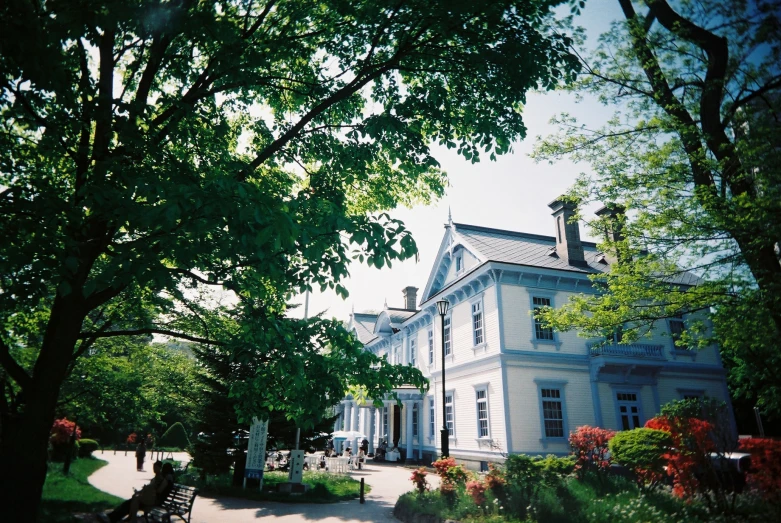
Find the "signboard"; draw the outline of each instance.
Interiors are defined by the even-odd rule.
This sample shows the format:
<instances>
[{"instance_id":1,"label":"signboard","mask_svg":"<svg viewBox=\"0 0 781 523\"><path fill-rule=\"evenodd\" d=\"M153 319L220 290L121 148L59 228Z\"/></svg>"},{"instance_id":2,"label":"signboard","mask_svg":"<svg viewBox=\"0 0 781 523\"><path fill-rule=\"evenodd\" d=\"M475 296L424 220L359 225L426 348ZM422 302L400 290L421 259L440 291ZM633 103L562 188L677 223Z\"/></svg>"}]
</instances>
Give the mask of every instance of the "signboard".
<instances>
[{"instance_id":1,"label":"signboard","mask_svg":"<svg viewBox=\"0 0 781 523\"><path fill-rule=\"evenodd\" d=\"M268 433L268 421L260 421L256 418L253 418L253 423L250 430L245 470L245 487L246 485L246 478L255 478L260 479L260 487L262 490L263 474L265 466L266 445Z\"/></svg>"},{"instance_id":2,"label":"signboard","mask_svg":"<svg viewBox=\"0 0 781 523\"><path fill-rule=\"evenodd\" d=\"M304 460L304 450L294 450L290 452L289 471L289 477L288 481L291 483L301 483L302 479Z\"/></svg>"}]
</instances>

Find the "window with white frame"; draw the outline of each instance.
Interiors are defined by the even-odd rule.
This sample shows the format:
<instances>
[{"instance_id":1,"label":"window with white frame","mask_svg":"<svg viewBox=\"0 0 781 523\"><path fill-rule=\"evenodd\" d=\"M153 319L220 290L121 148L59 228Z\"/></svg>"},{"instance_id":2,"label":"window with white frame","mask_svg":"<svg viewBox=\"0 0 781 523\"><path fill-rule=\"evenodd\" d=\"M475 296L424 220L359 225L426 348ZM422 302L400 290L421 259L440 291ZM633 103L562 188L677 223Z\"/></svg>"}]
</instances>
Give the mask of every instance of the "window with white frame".
<instances>
[{"instance_id":1,"label":"window with white frame","mask_svg":"<svg viewBox=\"0 0 781 523\"><path fill-rule=\"evenodd\" d=\"M383 440L384 438L388 444L388 440L389 432L388 434L389 414L389 409L387 406L383 408L382 430Z\"/></svg>"},{"instance_id":2,"label":"window with white frame","mask_svg":"<svg viewBox=\"0 0 781 523\"><path fill-rule=\"evenodd\" d=\"M641 427L640 409L637 392L616 392L616 393L616 399L619 415L619 419L621 430L629 430Z\"/></svg>"},{"instance_id":3,"label":"window with white frame","mask_svg":"<svg viewBox=\"0 0 781 523\"><path fill-rule=\"evenodd\" d=\"M419 430L418 415L419 415L418 406L417 402L414 402L412 409L412 427L413 437L417 439Z\"/></svg>"},{"instance_id":4,"label":"window with white frame","mask_svg":"<svg viewBox=\"0 0 781 523\"><path fill-rule=\"evenodd\" d=\"M537 314L542 308L551 306L551 298L535 296L532 298L534 313L534 320L535 338L538 340L554 340L554 334L552 328L544 326L542 321L536 317Z\"/></svg>"},{"instance_id":5,"label":"window with white frame","mask_svg":"<svg viewBox=\"0 0 781 523\"><path fill-rule=\"evenodd\" d=\"M676 349L681 350L685 350L685 347L678 346L677 344L680 340L685 330L685 325L682 313L668 319L670 333L674 343Z\"/></svg>"},{"instance_id":6,"label":"window with white frame","mask_svg":"<svg viewBox=\"0 0 781 523\"><path fill-rule=\"evenodd\" d=\"M452 391L451 393L446 393L445 400L446 426L450 437L454 437L454 399Z\"/></svg>"},{"instance_id":7,"label":"window with white frame","mask_svg":"<svg viewBox=\"0 0 781 523\"><path fill-rule=\"evenodd\" d=\"M434 365L434 335L433 328L428 330L428 348L429 362L428 360L429 365Z\"/></svg>"},{"instance_id":8,"label":"window with white frame","mask_svg":"<svg viewBox=\"0 0 781 523\"><path fill-rule=\"evenodd\" d=\"M460 253L456 255L455 256L455 269L456 273L460 273L463 269L463 258L461 254Z\"/></svg>"},{"instance_id":9,"label":"window with white frame","mask_svg":"<svg viewBox=\"0 0 781 523\"><path fill-rule=\"evenodd\" d=\"M429 398L429 437L433 439L435 436L435 426L436 422L435 413L435 404L433 396L432 398Z\"/></svg>"},{"instance_id":10,"label":"window with white frame","mask_svg":"<svg viewBox=\"0 0 781 523\"><path fill-rule=\"evenodd\" d=\"M409 352L410 350L409 360L412 365L416 365L416 338L410 338L409 341Z\"/></svg>"},{"instance_id":11,"label":"window with white frame","mask_svg":"<svg viewBox=\"0 0 781 523\"><path fill-rule=\"evenodd\" d=\"M540 391L542 402L541 406L543 415L543 433L546 438L564 438L564 425L563 406L562 389L558 388L542 388Z\"/></svg>"},{"instance_id":12,"label":"window with white frame","mask_svg":"<svg viewBox=\"0 0 781 523\"><path fill-rule=\"evenodd\" d=\"M482 301L477 301L472 304L472 315L473 337L474 346L481 345L484 341L483 312L482 309Z\"/></svg>"},{"instance_id":13,"label":"window with white frame","mask_svg":"<svg viewBox=\"0 0 781 523\"><path fill-rule=\"evenodd\" d=\"M445 350L445 355L447 356L451 354L451 319L449 316L444 318L444 333L443 331Z\"/></svg>"},{"instance_id":14,"label":"window with white frame","mask_svg":"<svg viewBox=\"0 0 781 523\"><path fill-rule=\"evenodd\" d=\"M488 405L487 402L487 392L486 388L476 389L477 422L478 436L480 438L485 438L489 437Z\"/></svg>"}]
</instances>

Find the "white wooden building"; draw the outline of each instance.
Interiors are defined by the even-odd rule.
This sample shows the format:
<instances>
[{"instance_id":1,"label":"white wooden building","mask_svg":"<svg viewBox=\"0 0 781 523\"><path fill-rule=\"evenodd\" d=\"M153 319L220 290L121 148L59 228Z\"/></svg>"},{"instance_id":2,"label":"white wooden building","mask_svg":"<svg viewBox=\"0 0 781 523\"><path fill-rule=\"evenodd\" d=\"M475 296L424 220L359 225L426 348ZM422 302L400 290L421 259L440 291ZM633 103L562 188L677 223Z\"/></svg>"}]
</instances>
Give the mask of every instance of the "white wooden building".
<instances>
[{"instance_id":1,"label":"white wooden building","mask_svg":"<svg viewBox=\"0 0 781 523\"><path fill-rule=\"evenodd\" d=\"M552 202L554 237L448 222L434 265L419 300L415 286L404 289L404 307L352 314L348 324L367 349L398 363L416 365L430 381L430 390L424 395L415 389L397 389L403 408L389 399L381 409L357 405L350 396L343 401L336 428L361 431L369 437L372 451L381 439L397 444L406 460L428 460L439 454L442 421L441 342L442 331L435 303L444 297L451 305L445 320L447 424L450 434L450 455L474 469L484 469L488 462L502 461L504 453L565 454L569 452L567 436L581 424L619 430L641 426L658 412L661 405L672 400L704 395L726 401L732 411L724 371L716 347L695 351L677 350L672 337L685 327L686 317L661 323L652 337L638 344L597 346L573 332L556 333L535 322L530 310L543 305L560 306L574 293L594 292L587 275L610 270L611 261L591 243L580 240L579 225L568 221L574 209L559 200ZM697 285L697 277L684 273L675 283L684 286Z\"/></svg>"}]
</instances>

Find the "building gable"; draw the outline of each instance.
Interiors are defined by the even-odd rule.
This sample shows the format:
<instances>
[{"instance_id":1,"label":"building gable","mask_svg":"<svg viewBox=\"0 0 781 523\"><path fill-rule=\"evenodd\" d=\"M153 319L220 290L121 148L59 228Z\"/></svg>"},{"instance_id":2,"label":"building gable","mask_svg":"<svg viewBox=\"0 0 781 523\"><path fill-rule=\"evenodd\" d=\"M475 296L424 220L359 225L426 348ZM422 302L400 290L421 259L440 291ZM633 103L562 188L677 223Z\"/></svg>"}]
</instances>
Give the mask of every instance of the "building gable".
<instances>
[{"instance_id":1,"label":"building gable","mask_svg":"<svg viewBox=\"0 0 781 523\"><path fill-rule=\"evenodd\" d=\"M445 226L446 231L438 251L422 296L422 301L425 302L447 285L467 274L487 260L484 254L477 249L468 239L459 234L455 225L451 222Z\"/></svg>"}]
</instances>

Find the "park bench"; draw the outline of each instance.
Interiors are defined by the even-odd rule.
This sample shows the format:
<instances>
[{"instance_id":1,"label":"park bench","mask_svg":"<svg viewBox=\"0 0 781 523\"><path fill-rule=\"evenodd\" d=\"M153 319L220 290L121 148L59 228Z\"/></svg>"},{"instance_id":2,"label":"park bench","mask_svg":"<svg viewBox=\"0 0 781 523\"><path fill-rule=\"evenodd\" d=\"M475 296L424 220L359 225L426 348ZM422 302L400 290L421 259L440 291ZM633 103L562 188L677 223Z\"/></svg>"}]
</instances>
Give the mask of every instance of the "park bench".
<instances>
[{"instance_id":1,"label":"park bench","mask_svg":"<svg viewBox=\"0 0 781 523\"><path fill-rule=\"evenodd\" d=\"M145 515L147 522L164 523L171 523L171 516L176 516L189 523L190 521L193 504L198 490L194 487L179 484L175 484L161 506L155 507L149 510Z\"/></svg>"}]
</instances>

